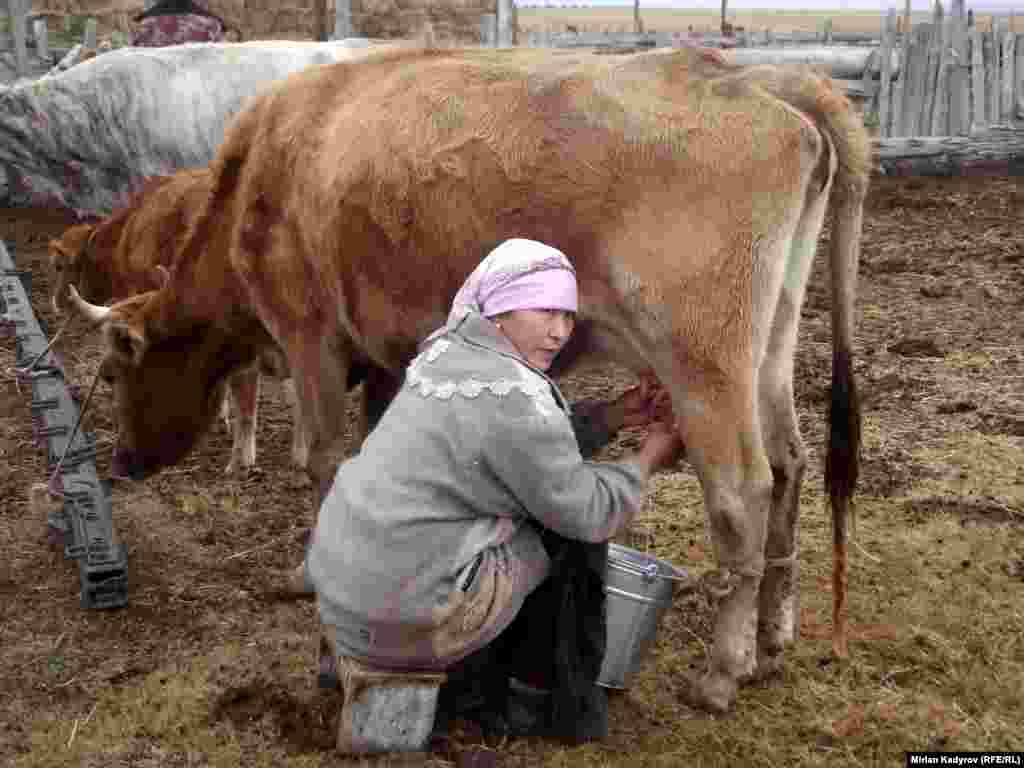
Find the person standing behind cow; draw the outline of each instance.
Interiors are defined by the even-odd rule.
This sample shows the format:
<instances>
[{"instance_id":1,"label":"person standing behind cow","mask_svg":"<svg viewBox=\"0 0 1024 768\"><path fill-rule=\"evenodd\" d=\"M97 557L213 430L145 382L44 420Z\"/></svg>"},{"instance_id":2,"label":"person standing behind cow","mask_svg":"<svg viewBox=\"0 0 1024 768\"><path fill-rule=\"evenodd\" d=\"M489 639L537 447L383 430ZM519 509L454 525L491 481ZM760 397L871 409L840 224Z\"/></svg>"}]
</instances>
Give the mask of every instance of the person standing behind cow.
<instances>
[{"instance_id":1,"label":"person standing behind cow","mask_svg":"<svg viewBox=\"0 0 1024 768\"><path fill-rule=\"evenodd\" d=\"M472 717L506 734L540 733L580 741L603 737L607 727L607 704L595 682L604 651L603 574L608 540L628 526L641 505L648 476L679 459L683 448L674 426L653 419L670 418L663 391L641 385L611 403L593 403L573 414L554 382L545 374L573 331L577 306L576 274L565 254L536 240L514 239L502 243L483 260L458 291L446 324L429 336L407 371L403 387L355 457L342 464L322 505L307 553L305 576L317 592L323 629L321 669L346 656L372 668L394 671L448 671L448 682L441 690L440 714ZM639 452L624 461L595 463L583 459L605 445L620 426L651 426ZM513 696L512 690L538 692L536 697ZM574 600L578 616L563 615Z\"/></svg>"},{"instance_id":2,"label":"person standing behind cow","mask_svg":"<svg viewBox=\"0 0 1024 768\"><path fill-rule=\"evenodd\" d=\"M132 39L132 46L149 47L160 47L193 42L223 42L229 27L224 20L191 0L162 0L159 3L137 15L133 19L139 26Z\"/></svg>"}]
</instances>

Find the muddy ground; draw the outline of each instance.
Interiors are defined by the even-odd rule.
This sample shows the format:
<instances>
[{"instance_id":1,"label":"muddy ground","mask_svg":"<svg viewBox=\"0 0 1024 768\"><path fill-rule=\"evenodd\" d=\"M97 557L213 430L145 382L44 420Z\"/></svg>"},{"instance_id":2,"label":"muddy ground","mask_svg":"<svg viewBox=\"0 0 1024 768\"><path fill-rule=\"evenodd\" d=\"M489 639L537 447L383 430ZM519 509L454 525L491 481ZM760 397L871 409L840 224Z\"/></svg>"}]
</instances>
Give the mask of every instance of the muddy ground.
<instances>
[{"instance_id":1,"label":"muddy ground","mask_svg":"<svg viewBox=\"0 0 1024 768\"><path fill-rule=\"evenodd\" d=\"M1013 179L876 181L866 211L857 337L857 373L866 402L866 442L851 601L855 659L844 666L827 660L830 551L820 492L825 403L830 365L829 295L820 257L804 310L796 372L798 407L811 453L802 530L803 640L782 680L742 691L736 714L716 721L689 710L680 698L682 673L699 665L708 638L709 598L700 588L680 594L664 622L656 649L631 691L612 697L612 736L606 745L570 750L540 740L471 748L480 741L468 726L420 761L427 765L452 766L484 749L493 765L537 765L826 764L896 764L905 748L1024 748L1020 733L1023 644L1012 632L1024 626L1024 229L1024 189ZM266 382L261 399L257 470L226 478L230 437L221 426L184 463L142 484L117 483L111 489L116 531L129 556L129 606L113 611L85 611L79 603L77 566L46 543L45 521L26 506L27 488L46 477L46 458L33 439L27 397L11 375L13 341L0 341L0 761L6 765L348 765L331 751L330 717L337 703L314 690L315 612L312 603L269 601L261 588L266 572L299 562L302 533L312 520L312 488L290 464L290 411L280 382ZM685 468L660 476L629 544L647 547L700 575L714 568L693 476ZM18 267L32 272L32 304L50 334L59 326L47 300L46 242L70 222L52 211L0 210L0 238L15 248ZM58 347L68 375L84 392L98 364L96 339L76 324ZM99 443L99 473L106 478L114 433L107 392L101 385L83 426ZM565 383L569 396L613 395L629 383L622 371L612 369L578 374ZM637 434L626 434L606 453L611 459L637 444ZM949 666L960 664L964 688L951 689ZM979 624L995 623L973 641Z\"/></svg>"}]
</instances>

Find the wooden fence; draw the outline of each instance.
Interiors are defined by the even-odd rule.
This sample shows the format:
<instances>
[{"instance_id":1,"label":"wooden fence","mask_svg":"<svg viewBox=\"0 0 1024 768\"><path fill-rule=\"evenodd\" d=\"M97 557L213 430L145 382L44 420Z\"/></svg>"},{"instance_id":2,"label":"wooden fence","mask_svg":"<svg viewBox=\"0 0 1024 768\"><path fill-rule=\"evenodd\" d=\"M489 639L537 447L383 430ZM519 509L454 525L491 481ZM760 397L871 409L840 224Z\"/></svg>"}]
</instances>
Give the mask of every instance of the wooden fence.
<instances>
[{"instance_id":1,"label":"wooden fence","mask_svg":"<svg viewBox=\"0 0 1024 768\"><path fill-rule=\"evenodd\" d=\"M85 50L96 50L98 27L96 19L86 19L81 29L81 37L73 44L68 42L67 27L62 37L64 42L58 41L58 45L74 45L71 49L51 46L48 25L46 17L36 17L29 25L31 0L0 0L0 58L0 73L9 74L11 69L16 78L40 76L51 70L60 59L59 70L73 65Z\"/></svg>"},{"instance_id":2,"label":"wooden fence","mask_svg":"<svg viewBox=\"0 0 1024 768\"><path fill-rule=\"evenodd\" d=\"M1014 34L1005 18L995 17L989 29L982 31L964 11L964 0L955 0L951 12L944 16L942 6L937 4L931 24L918 24L908 34L896 35L896 11L891 9L885 20L877 58L864 69L866 112L875 116L880 137L917 136L958 136L983 131L990 126L1012 123L1024 112L1024 35ZM890 68L893 61L897 62L898 70ZM911 29L905 22L902 29Z\"/></svg>"},{"instance_id":3,"label":"wooden fence","mask_svg":"<svg viewBox=\"0 0 1024 768\"><path fill-rule=\"evenodd\" d=\"M829 68L849 68L849 62L865 62L861 72L832 73L843 78L850 92L864 98L867 120L877 126L879 137L936 136L963 136L985 131L988 127L1012 124L1024 115L1024 34L1013 33L1006 17L994 17L990 27L982 31L965 11L964 0L954 0L948 16L937 2L931 23L912 25L908 6L899 20L894 9L884 17L878 37L857 35L844 46L821 46L840 41L827 22L819 33L771 36L770 32L745 32L725 40L690 39L677 33L532 33L518 43L546 47L645 47L699 44L733 48L739 61L748 46L770 47L777 52L751 51L770 58L807 56L818 64L827 53ZM33 45L37 58L46 53L46 21L38 18L30 30L27 22L32 0L0 0L0 19L6 19L6 32L0 32L0 52L12 50L17 76L25 76L30 70L28 43ZM495 12L480 15L480 43L502 47L513 44L514 9L512 0L494 0ZM334 39L352 35L351 0L335 0ZM806 44L818 42L817 52Z\"/></svg>"}]
</instances>

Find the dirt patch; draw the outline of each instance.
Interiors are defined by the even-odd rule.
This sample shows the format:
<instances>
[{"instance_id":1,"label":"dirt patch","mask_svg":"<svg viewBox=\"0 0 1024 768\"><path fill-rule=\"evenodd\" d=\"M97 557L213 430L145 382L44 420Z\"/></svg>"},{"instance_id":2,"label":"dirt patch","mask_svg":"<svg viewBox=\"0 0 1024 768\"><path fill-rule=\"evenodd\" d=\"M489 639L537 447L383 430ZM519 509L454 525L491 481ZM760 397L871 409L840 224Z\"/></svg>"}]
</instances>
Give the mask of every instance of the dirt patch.
<instances>
[{"instance_id":1,"label":"dirt patch","mask_svg":"<svg viewBox=\"0 0 1024 768\"><path fill-rule=\"evenodd\" d=\"M312 700L303 700L281 684L263 681L229 689L217 698L212 708L212 719L217 720L229 720L237 730L251 729L266 732L269 726L280 740L298 752L330 750L333 746L336 733L333 722L338 713L338 697L324 695Z\"/></svg>"},{"instance_id":2,"label":"dirt patch","mask_svg":"<svg viewBox=\"0 0 1024 768\"><path fill-rule=\"evenodd\" d=\"M1015 508L994 498L976 498L928 496L905 501L902 506L912 520L923 521L934 515L951 514L959 518L965 527L973 525L996 525L1008 523L1018 525L1024 525L1024 510Z\"/></svg>"}]
</instances>

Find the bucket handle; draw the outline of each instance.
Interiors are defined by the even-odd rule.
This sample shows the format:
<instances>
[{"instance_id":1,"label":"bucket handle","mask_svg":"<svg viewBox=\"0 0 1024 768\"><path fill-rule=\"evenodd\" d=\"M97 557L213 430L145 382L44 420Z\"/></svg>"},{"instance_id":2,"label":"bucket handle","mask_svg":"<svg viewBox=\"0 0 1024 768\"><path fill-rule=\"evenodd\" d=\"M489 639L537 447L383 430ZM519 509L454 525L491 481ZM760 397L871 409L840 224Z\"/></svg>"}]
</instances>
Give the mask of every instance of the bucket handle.
<instances>
[{"instance_id":1,"label":"bucket handle","mask_svg":"<svg viewBox=\"0 0 1024 768\"><path fill-rule=\"evenodd\" d=\"M656 563L652 563L645 565L640 565L621 563L618 565L626 570L630 570L638 574L647 582L653 581L658 578L681 582L688 582L692 580L690 577L677 575L673 573L660 573L660 566Z\"/></svg>"},{"instance_id":2,"label":"bucket handle","mask_svg":"<svg viewBox=\"0 0 1024 768\"><path fill-rule=\"evenodd\" d=\"M683 583L692 581L692 578L688 576L682 576L671 573L658 573L656 565L653 564L644 568L649 571L653 567L653 572L649 577L645 572L645 578L652 579L656 577Z\"/></svg>"},{"instance_id":3,"label":"bucket handle","mask_svg":"<svg viewBox=\"0 0 1024 768\"><path fill-rule=\"evenodd\" d=\"M651 563L645 566L633 566L647 582L653 581L655 578L660 577L669 580L685 583L691 582L692 578L688 575L680 576L673 574L658 574L659 568L656 563ZM647 525L647 539L645 549L645 554L651 556L651 547L654 537L653 531ZM649 494L644 501L645 505L651 499Z\"/></svg>"}]
</instances>

